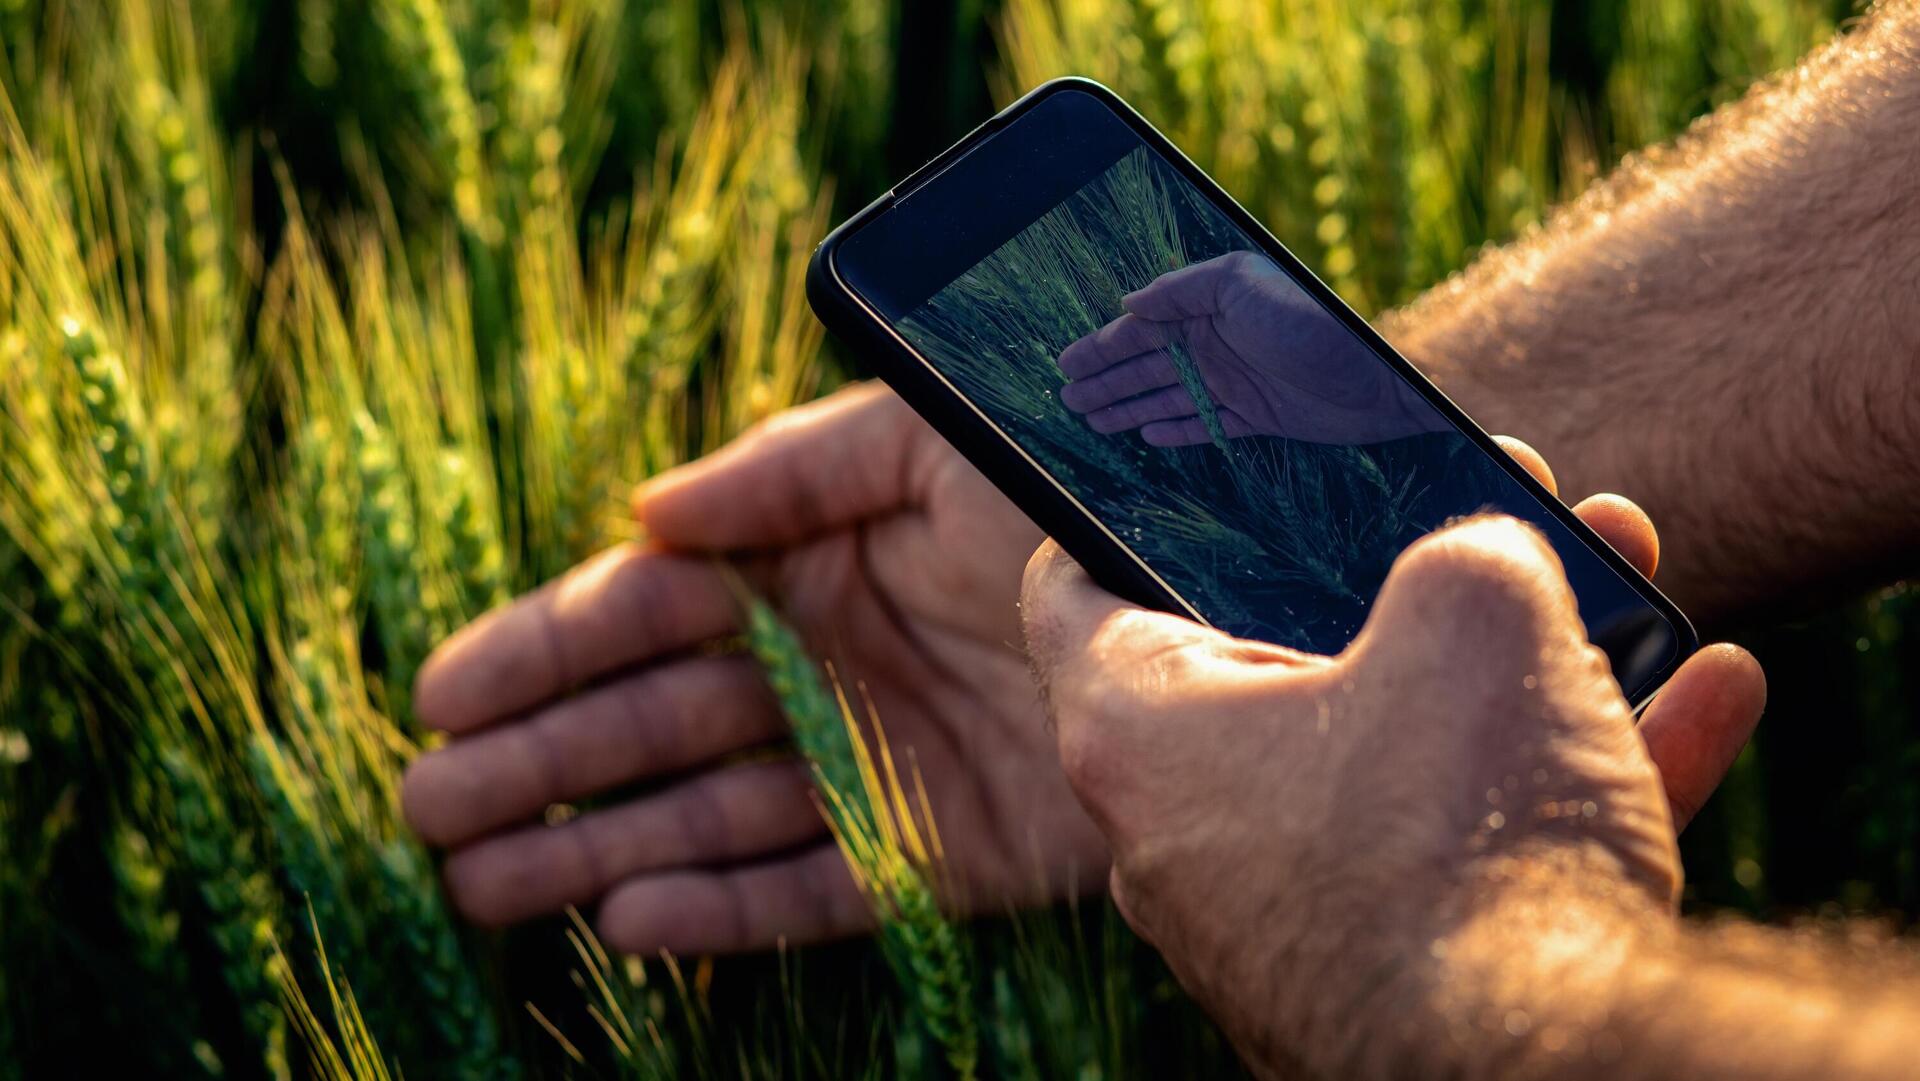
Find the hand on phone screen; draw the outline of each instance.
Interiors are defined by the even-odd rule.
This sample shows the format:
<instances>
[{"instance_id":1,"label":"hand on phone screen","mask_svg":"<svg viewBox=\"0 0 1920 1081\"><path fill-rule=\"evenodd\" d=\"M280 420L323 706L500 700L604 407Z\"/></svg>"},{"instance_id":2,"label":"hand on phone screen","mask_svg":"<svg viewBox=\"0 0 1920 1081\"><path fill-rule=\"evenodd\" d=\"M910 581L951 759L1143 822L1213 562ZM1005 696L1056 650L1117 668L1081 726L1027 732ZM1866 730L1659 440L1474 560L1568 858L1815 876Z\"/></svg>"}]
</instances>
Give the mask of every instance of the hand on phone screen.
<instances>
[{"instance_id":1,"label":"hand on phone screen","mask_svg":"<svg viewBox=\"0 0 1920 1081\"><path fill-rule=\"evenodd\" d=\"M1199 445L1223 436L1269 435L1331 445L1375 444L1448 427L1442 416L1263 254L1241 250L1170 272L1122 299L1126 314L1065 348L1057 360L1069 383L1060 391L1061 402L1086 418L1093 430L1108 434L1137 430L1147 443L1162 446ZM1202 386L1191 392L1179 369L1184 359ZM1211 401L1195 402L1200 389Z\"/></svg>"}]
</instances>

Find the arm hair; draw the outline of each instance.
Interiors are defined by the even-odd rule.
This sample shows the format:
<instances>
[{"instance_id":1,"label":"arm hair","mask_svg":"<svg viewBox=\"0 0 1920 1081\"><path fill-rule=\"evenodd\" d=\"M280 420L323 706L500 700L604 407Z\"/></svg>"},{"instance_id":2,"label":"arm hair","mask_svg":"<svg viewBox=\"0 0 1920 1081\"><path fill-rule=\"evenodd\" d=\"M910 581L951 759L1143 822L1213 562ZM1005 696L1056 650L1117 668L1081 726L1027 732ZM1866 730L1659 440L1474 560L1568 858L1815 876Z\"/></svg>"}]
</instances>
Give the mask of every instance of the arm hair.
<instances>
[{"instance_id":1,"label":"arm hair","mask_svg":"<svg viewBox=\"0 0 1920 1081\"><path fill-rule=\"evenodd\" d=\"M1591 872L1548 859L1491 868L1468 917L1435 944L1435 963L1423 1003L1408 1015L1427 1018L1426 1039L1407 1056L1460 1078L1673 1078L1760 1081L1806 1077L1861 1081L1915 1076L1914 1034L1920 1031L1920 950L1869 920L1829 921L1775 929L1735 918L1677 923L1665 906L1626 884L1596 890Z\"/></svg>"},{"instance_id":2,"label":"arm hair","mask_svg":"<svg viewBox=\"0 0 1920 1081\"><path fill-rule=\"evenodd\" d=\"M1490 254L1383 323L1383 332L1484 424L1531 441L1553 462L1567 492L1623 491L1642 503L1663 531L1663 582L1678 601L1708 619L1909 573L1920 548L1920 1L1881 4L1858 27L1694 126L1675 143L1634 156L1531 234Z\"/></svg>"}]
</instances>

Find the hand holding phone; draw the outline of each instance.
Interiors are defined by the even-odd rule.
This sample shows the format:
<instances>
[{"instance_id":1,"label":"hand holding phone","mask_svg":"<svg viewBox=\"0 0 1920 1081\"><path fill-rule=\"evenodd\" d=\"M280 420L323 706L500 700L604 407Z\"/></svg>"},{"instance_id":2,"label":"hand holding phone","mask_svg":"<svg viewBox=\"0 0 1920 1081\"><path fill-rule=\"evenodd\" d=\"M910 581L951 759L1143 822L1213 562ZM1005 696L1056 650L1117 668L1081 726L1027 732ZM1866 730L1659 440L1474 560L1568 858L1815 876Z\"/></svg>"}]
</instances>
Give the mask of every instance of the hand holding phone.
<instances>
[{"instance_id":1,"label":"hand holding phone","mask_svg":"<svg viewBox=\"0 0 1920 1081\"><path fill-rule=\"evenodd\" d=\"M1299 532L1366 532L1382 506L1421 504L1426 516L1460 512L1455 472L1404 470L1452 459L1477 478L1507 479L1566 532L1549 535L1574 579L1583 618L1650 619L1653 633L1616 635L1615 668L1632 699L1658 682L1667 608L1605 540L1554 500L1538 456L1523 452L1537 479L1452 411L1462 427L1356 446L1321 445L1263 432L1171 448L1147 443L1136 429L1099 434L1058 396L1069 381L1057 360L1074 342L1130 314L1123 298L1236 250L1260 251L1328 313L1338 301L1256 239L1222 194L1189 205L1180 218L1193 249L1154 241L1138 200L1093 216L1127 225L1117 252L1089 251L1086 232L1054 233L1064 278L1029 277L1010 290L963 276L1017 233L1140 147L1183 161L1082 83L1063 83L1024 102L838 232L823 248L810 288L817 308L937 425L944 441L880 387L858 387L785 415L718 454L656 479L635 506L652 543L616 550L462 632L424 670L415 703L424 721L455 736L410 769L404 799L409 818L428 839L455 848L446 869L454 901L472 918L499 923L598 899L598 927L608 943L636 953L733 951L853 934L871 919L790 761L739 764L737 752L779 737L779 715L747 663L697 648L736 619L712 558L732 555L816 646L867 685L896 750L921 763L960 904L988 910L1100 887L1105 846L1061 777L1013 625L1021 564L1041 537L995 486L1119 592L1169 610L1225 623L1236 605L1259 608L1276 638L1325 600L1299 579L1261 577L1287 537L1192 533L1194 518L1167 510L1197 503L1218 523L1238 513L1233 501L1333 513ZM1712 714L1717 697L1682 677L1641 731L1679 810L1699 805L1745 733L1657 724L1660 715ZM936 291L998 295L994 319L960 321L949 341L902 336ZM1058 95L1065 106L949 190L967 198L936 199L943 170ZM1653 531L1638 509L1583 502L1579 513L1650 571ZM1181 596L1143 566L1226 568L1238 544L1265 560L1236 575L1184 579ZM835 269L838 245L860 227L905 211L894 239ZM558 826L539 824L546 804L636 786L644 789ZM1240 412L1239 389L1202 372L1209 402ZM1452 442L1451 459L1381 452L1378 448ZM1344 486L1319 504L1302 496L1313 479ZM1113 528L1139 512L1146 527L1123 543ZM1347 607L1370 603L1366 576L1356 574ZM1365 471L1384 462L1395 469L1400 490ZM1395 536L1375 530L1375 548L1391 562ZM684 827L693 808L714 826L696 835ZM1296 545L1289 557L1312 562L1328 552ZM1204 193L1191 165L1170 175ZM1343 349L1335 334L1300 358ZM1398 370L1377 351L1345 354Z\"/></svg>"},{"instance_id":2,"label":"hand holding phone","mask_svg":"<svg viewBox=\"0 0 1920 1081\"><path fill-rule=\"evenodd\" d=\"M1148 123L1098 84L1062 79L1034 91L835 231L819 248L809 274L809 297L825 323L1107 588L1138 603L1182 614L1235 635L1322 654L1340 653L1364 624L1380 585L1400 551L1450 520L1492 509L1539 527L1561 558L1592 642L1605 650L1630 701L1642 703L1698 645L1683 615L1539 484Z\"/></svg>"}]
</instances>

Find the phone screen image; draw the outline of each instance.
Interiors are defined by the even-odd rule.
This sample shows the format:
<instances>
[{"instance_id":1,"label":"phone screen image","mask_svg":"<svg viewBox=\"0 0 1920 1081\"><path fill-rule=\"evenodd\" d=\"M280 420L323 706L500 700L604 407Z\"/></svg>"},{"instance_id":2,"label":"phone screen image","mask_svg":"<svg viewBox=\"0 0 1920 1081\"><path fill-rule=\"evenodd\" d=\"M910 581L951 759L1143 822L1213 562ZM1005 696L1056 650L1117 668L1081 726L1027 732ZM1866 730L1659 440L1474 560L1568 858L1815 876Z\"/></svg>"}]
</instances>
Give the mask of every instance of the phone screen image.
<instances>
[{"instance_id":1,"label":"phone screen image","mask_svg":"<svg viewBox=\"0 0 1920 1081\"><path fill-rule=\"evenodd\" d=\"M1042 103L998 137L1014 139L1031 119L1060 127L1029 133L1048 153L1022 155L1019 171L995 170L1028 194L963 218L942 207L963 266L923 259L918 275L874 273L896 235L881 229L862 259L860 232L849 237L844 265L850 286L874 303L913 350L1200 617L1228 633L1319 653L1337 653L1356 636L1393 561L1411 542L1457 518L1488 510L1509 514L1540 527L1563 561L1592 640L1608 653L1622 687L1632 694L1672 662L1680 636L1638 591L1422 391L1276 260L1184 174L1097 101L1067 92Z\"/></svg>"}]
</instances>

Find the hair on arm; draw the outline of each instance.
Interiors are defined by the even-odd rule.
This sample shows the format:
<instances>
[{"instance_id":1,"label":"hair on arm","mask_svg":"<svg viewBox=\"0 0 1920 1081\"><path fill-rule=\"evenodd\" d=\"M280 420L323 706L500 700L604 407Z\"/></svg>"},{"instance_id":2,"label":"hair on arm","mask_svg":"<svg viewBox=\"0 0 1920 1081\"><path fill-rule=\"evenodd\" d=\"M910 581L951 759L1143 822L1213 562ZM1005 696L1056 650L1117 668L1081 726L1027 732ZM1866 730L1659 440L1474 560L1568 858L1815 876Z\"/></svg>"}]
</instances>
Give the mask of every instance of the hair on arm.
<instances>
[{"instance_id":1,"label":"hair on arm","mask_svg":"<svg viewBox=\"0 0 1920 1081\"><path fill-rule=\"evenodd\" d=\"M1920 0L1881 4L1850 32L1696 124L1677 141L1633 156L1531 234L1484 257L1384 323L1384 332L1487 426L1527 438L1553 461L1567 491L1618 490L1635 497L1662 524L1663 580L1677 599L1708 617L1910 571L1920 541L1920 214Z\"/></svg>"}]
</instances>

